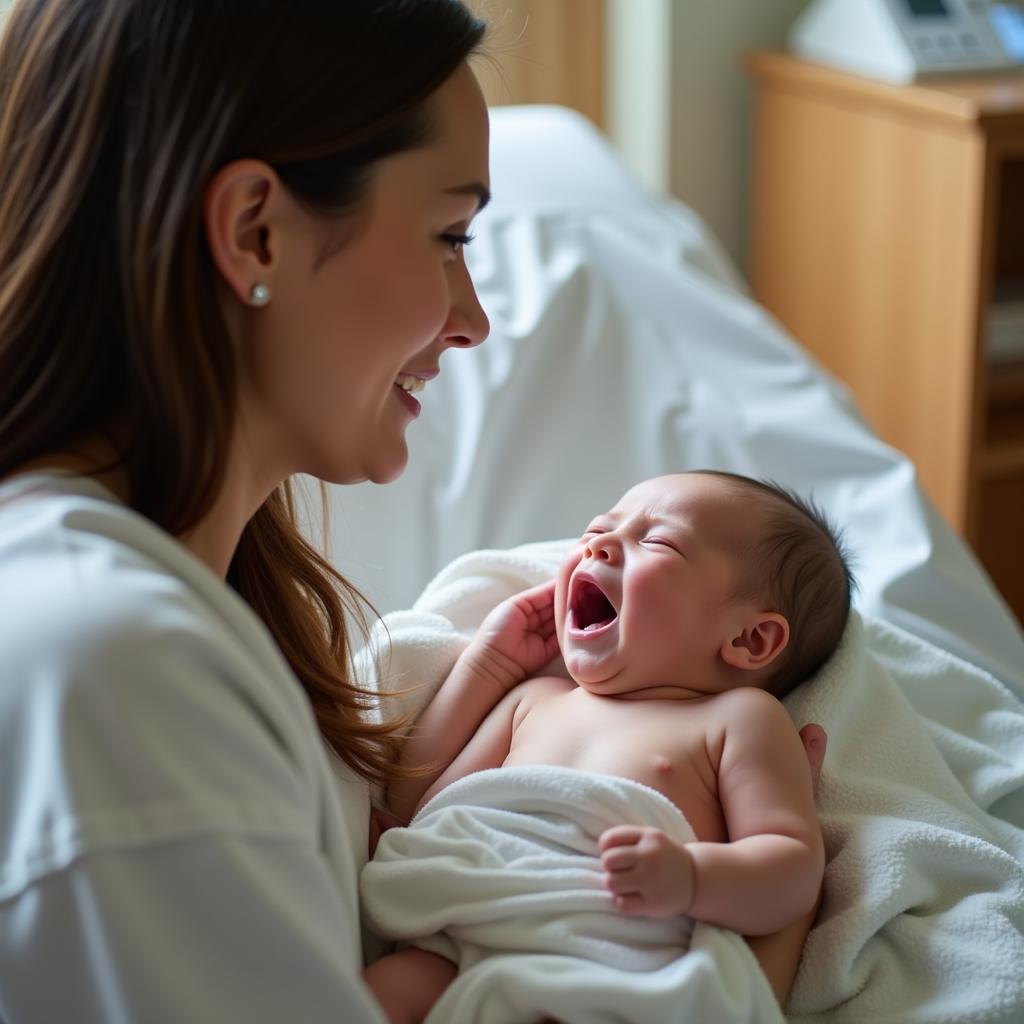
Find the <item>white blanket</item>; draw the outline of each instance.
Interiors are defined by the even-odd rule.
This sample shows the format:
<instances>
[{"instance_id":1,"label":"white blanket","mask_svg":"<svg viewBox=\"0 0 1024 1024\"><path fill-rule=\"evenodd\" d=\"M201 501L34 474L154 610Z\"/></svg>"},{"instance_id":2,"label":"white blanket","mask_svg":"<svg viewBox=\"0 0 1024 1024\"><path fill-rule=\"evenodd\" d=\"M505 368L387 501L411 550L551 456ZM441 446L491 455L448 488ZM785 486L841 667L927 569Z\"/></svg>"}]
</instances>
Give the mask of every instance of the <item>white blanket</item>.
<instances>
[{"instance_id":1,"label":"white blanket","mask_svg":"<svg viewBox=\"0 0 1024 1024\"><path fill-rule=\"evenodd\" d=\"M793 692L785 702L797 724L819 721L829 733L829 747L818 800L828 857L824 904L810 937L787 1011L790 1020L843 1022L928 1021L1024 1021L1024 833L999 815L1024 793L1024 705L987 673L887 624L853 615L839 651L816 678ZM411 610L389 614L361 661L367 674L376 653L379 686L386 691L419 686L397 702L413 716L426 703L487 611L502 598L552 575L569 541L464 555L437 575ZM725 1020L731 1005L727 982L736 964L720 963L719 1009ZM717 1020L715 1004L708 1001L702 1020Z\"/></svg>"},{"instance_id":2,"label":"white blanket","mask_svg":"<svg viewBox=\"0 0 1024 1024\"><path fill-rule=\"evenodd\" d=\"M361 888L365 917L382 935L437 952L458 964L461 972L428 1017L428 1023L520 1024L552 1017L569 1024L712 1021L725 1022L781 1022L779 1009L745 942L736 934L685 919L651 920L618 913L599 866L598 838L606 828L623 822L654 826L685 843L695 838L682 813L660 793L630 780L550 766L498 768L473 774L444 789L421 810L408 828L387 831L362 875ZM722 987L729 993L730 1004L722 1007Z\"/></svg>"}]
</instances>

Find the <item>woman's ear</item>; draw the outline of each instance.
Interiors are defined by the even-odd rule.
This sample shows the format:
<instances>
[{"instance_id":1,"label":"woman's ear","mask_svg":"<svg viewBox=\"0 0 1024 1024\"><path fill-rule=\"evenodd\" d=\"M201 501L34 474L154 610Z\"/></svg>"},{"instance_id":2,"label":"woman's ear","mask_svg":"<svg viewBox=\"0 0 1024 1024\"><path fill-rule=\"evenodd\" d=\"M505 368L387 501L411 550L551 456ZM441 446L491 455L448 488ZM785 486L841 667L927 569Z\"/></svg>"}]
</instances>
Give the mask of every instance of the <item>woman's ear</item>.
<instances>
[{"instance_id":1,"label":"woman's ear","mask_svg":"<svg viewBox=\"0 0 1024 1024\"><path fill-rule=\"evenodd\" d=\"M275 268L276 240L270 210L272 198L281 190L280 181L272 168L264 162L253 160L238 160L220 169L208 185L204 199L204 225L213 261L227 285L244 305L254 305L252 290L256 284L263 284L272 290L272 279Z\"/></svg>"},{"instance_id":2,"label":"woman's ear","mask_svg":"<svg viewBox=\"0 0 1024 1024\"><path fill-rule=\"evenodd\" d=\"M737 632L726 638L720 649L721 658L730 666L746 670L757 670L768 667L786 647L789 639L789 625L787 619L779 613L769 612L758 612L750 615Z\"/></svg>"}]
</instances>

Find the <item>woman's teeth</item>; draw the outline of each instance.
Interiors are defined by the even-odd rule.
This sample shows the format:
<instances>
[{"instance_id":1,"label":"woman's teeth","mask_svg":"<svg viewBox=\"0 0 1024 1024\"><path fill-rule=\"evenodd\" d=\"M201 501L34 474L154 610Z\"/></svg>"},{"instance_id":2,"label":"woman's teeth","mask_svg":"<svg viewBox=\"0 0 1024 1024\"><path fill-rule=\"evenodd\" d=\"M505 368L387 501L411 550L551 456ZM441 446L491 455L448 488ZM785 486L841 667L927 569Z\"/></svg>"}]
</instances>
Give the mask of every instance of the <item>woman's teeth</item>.
<instances>
[{"instance_id":1,"label":"woman's teeth","mask_svg":"<svg viewBox=\"0 0 1024 1024\"><path fill-rule=\"evenodd\" d=\"M407 374L400 374L396 380L397 385L408 393L412 393L422 391L426 385L426 381L413 375Z\"/></svg>"}]
</instances>

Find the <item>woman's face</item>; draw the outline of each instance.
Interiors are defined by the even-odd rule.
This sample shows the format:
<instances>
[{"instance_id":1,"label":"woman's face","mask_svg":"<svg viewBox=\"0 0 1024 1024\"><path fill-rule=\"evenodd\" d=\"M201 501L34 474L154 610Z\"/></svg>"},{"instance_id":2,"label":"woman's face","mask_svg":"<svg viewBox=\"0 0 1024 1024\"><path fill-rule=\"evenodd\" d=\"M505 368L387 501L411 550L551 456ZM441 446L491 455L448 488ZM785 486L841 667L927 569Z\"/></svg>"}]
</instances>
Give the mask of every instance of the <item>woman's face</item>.
<instances>
[{"instance_id":1,"label":"woman's face","mask_svg":"<svg viewBox=\"0 0 1024 1024\"><path fill-rule=\"evenodd\" d=\"M420 411L414 392L438 373L445 349L479 344L488 334L488 321L476 297L458 237L464 235L489 190L487 109L474 73L463 64L435 94L431 103L437 133L430 144L379 162L364 207L352 223L353 237L322 258L329 236L324 223L294 202L281 230L281 257L274 269L271 304L250 313L244 344L252 346L243 384L243 431L257 451L270 454L277 477L302 471L332 482L389 481L401 473L408 459L405 431Z\"/></svg>"}]
</instances>

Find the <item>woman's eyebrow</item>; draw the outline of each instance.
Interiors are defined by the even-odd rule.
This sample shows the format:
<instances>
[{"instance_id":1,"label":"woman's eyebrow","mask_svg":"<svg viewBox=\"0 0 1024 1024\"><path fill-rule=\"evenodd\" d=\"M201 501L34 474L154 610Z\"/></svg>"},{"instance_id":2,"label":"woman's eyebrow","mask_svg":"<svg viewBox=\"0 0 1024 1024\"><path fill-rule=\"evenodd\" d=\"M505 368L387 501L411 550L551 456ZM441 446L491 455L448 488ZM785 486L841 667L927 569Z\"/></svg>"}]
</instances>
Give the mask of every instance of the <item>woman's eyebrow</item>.
<instances>
[{"instance_id":1,"label":"woman's eyebrow","mask_svg":"<svg viewBox=\"0 0 1024 1024\"><path fill-rule=\"evenodd\" d=\"M487 187L481 182L472 182L466 184L452 187L444 190L447 194L456 195L476 195L478 199L477 213L487 206L491 199L491 193Z\"/></svg>"}]
</instances>

